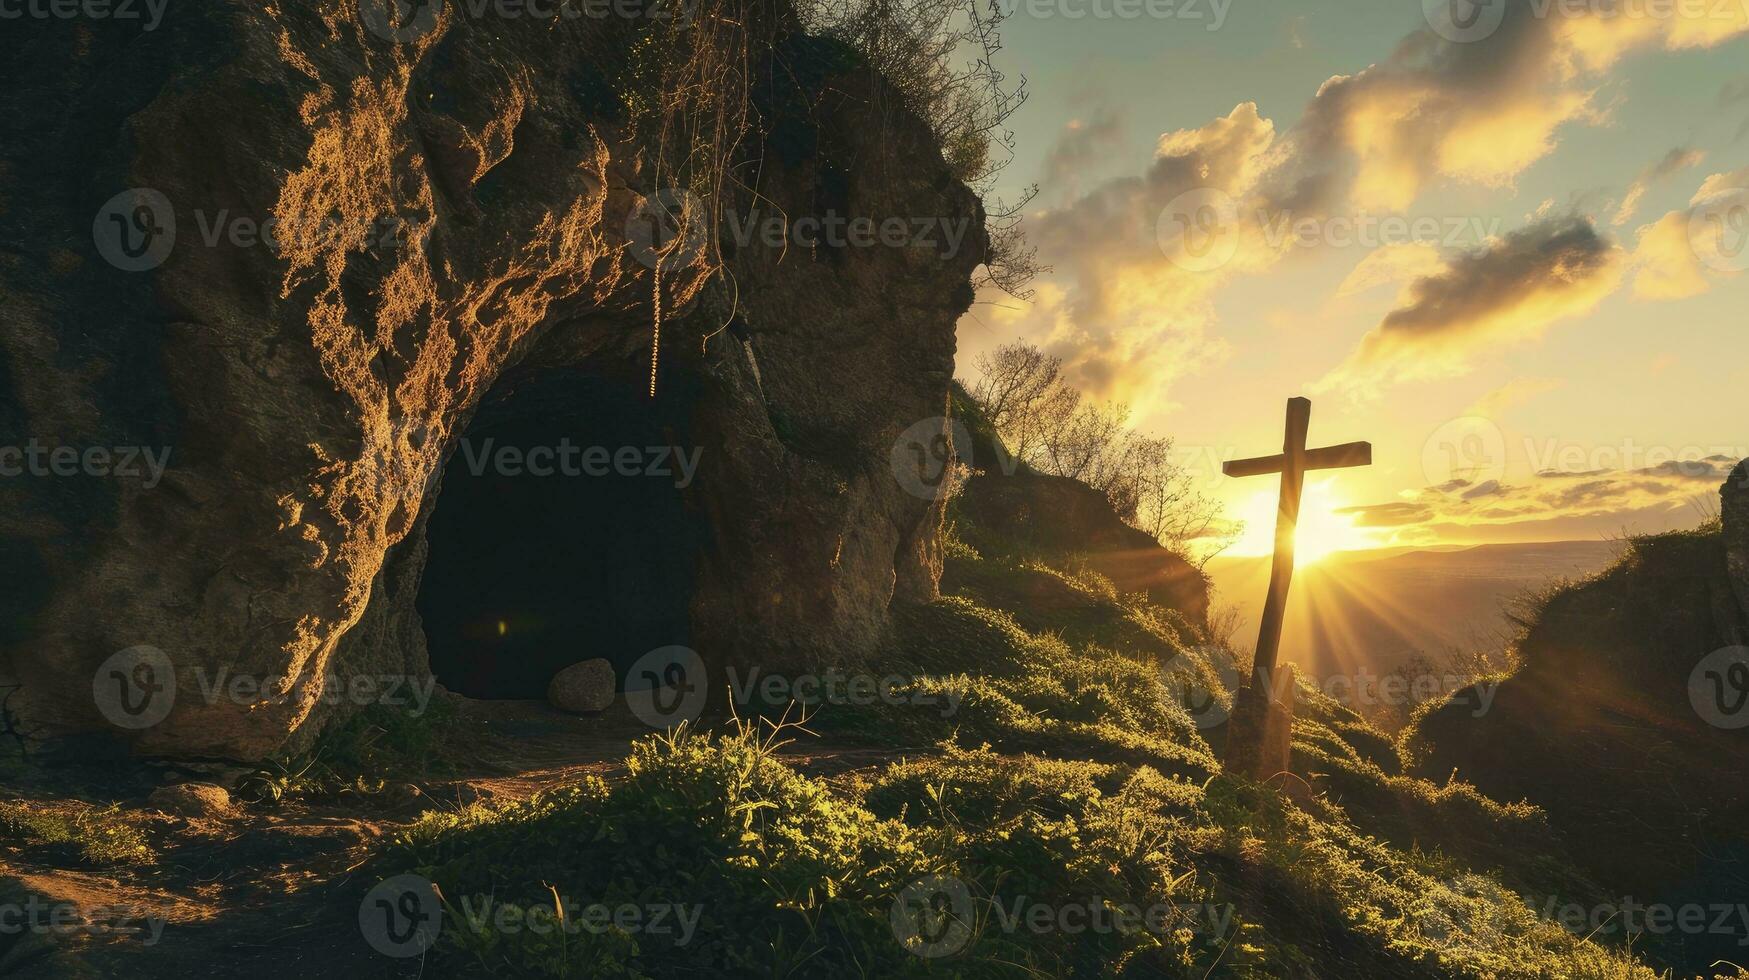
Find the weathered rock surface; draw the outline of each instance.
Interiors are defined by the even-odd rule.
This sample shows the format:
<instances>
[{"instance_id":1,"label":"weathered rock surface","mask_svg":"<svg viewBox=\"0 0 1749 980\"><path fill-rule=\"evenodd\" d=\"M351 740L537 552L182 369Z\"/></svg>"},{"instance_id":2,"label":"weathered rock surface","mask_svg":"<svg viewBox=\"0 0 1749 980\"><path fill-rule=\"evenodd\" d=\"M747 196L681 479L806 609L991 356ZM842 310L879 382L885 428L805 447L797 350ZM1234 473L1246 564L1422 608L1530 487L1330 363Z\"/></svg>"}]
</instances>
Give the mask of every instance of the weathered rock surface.
<instances>
[{"instance_id":1,"label":"weathered rock surface","mask_svg":"<svg viewBox=\"0 0 1749 980\"><path fill-rule=\"evenodd\" d=\"M590 659L567 667L553 677L548 690L548 701L561 710L576 713L596 713L604 710L614 702L616 688L616 676L612 666L606 659Z\"/></svg>"},{"instance_id":2,"label":"weathered rock surface","mask_svg":"<svg viewBox=\"0 0 1749 980\"><path fill-rule=\"evenodd\" d=\"M156 31L125 21L14 20L0 38L0 329L0 446L168 452L166 469L89 463L76 474L0 480L0 682L22 685L12 706L47 733L108 732L142 753L256 759L314 730L346 675L429 676L415 604L436 477L481 400L513 371L646 372L660 297L663 389L682 384L697 393L692 428L704 461L687 503L709 518L712 538L701 551L691 635L707 660L803 668L876 650L893 601L931 598L939 572L940 505L899 487L885 460L900 431L946 411L955 330L984 241L977 199L949 173L930 135L869 72L826 58L806 99L763 96L733 164L756 160L722 196L725 212L951 219L970 229L961 248L817 246L721 237L720 262L705 247L660 266L639 261L635 213L664 190L660 154L641 144L602 68L634 27L600 20L472 19L457 5L399 39L364 24L354 3L171 5ZM93 674L108 656L147 644L172 662L170 714L145 728L117 728L92 705ZM708 29L783 36L788 21L777 5L753 4ZM236 698L212 683L245 675L264 693ZM271 245L238 222L278 222ZM747 78L792 77L749 65Z\"/></svg>"}]
</instances>

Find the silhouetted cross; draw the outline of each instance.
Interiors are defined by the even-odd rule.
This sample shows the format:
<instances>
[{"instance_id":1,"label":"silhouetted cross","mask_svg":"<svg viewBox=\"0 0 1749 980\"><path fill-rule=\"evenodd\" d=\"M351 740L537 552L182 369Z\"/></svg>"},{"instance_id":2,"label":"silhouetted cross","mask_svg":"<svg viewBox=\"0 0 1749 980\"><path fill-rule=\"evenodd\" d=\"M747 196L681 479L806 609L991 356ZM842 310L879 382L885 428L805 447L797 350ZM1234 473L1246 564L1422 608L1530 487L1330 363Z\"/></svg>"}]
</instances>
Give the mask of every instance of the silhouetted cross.
<instances>
[{"instance_id":1,"label":"silhouetted cross","mask_svg":"<svg viewBox=\"0 0 1749 980\"><path fill-rule=\"evenodd\" d=\"M1287 596L1294 568L1295 534L1305 471L1371 465L1373 447L1364 441L1311 450L1305 449L1312 403L1303 396L1288 399L1283 453L1278 455L1233 461L1223 464L1223 473L1231 478L1281 473L1281 482L1274 555L1269 590L1263 612L1253 671L1253 689L1260 694L1268 691L1278 655Z\"/></svg>"}]
</instances>

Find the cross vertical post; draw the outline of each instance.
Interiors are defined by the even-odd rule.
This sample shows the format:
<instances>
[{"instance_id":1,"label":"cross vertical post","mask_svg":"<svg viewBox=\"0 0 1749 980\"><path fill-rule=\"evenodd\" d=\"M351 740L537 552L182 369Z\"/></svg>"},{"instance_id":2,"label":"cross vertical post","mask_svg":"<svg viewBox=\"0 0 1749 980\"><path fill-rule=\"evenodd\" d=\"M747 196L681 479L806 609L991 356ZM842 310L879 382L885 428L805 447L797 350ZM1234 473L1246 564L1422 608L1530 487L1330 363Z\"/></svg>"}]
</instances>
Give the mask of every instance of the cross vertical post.
<instances>
[{"instance_id":1,"label":"cross vertical post","mask_svg":"<svg viewBox=\"0 0 1749 980\"><path fill-rule=\"evenodd\" d=\"M1250 685L1239 693L1229 724L1227 756L1229 766L1259 779L1287 770L1293 695L1291 673L1286 684L1276 684L1276 672L1288 596L1295 565L1295 539L1305 471L1371 465L1371 444L1362 442L1306 450L1311 404L1305 397L1289 398L1282 454L1224 463L1223 473L1231 478L1280 473L1280 491L1270 583L1261 619Z\"/></svg>"},{"instance_id":2,"label":"cross vertical post","mask_svg":"<svg viewBox=\"0 0 1749 980\"><path fill-rule=\"evenodd\" d=\"M1303 488L1305 446L1309 428L1310 402L1301 396L1288 400L1278 509L1270 582L1262 615L1253 668L1252 684L1261 690L1267 688L1278 658L1287 600L1295 565L1295 547L1297 524Z\"/></svg>"}]
</instances>

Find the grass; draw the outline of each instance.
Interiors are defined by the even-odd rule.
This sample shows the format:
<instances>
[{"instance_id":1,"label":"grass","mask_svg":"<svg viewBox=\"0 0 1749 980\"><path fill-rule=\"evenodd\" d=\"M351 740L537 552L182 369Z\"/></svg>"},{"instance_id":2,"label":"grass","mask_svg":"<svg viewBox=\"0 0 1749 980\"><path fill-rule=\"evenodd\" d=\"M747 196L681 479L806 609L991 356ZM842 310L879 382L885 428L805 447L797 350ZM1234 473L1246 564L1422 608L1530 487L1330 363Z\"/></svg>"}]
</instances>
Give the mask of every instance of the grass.
<instances>
[{"instance_id":1,"label":"grass","mask_svg":"<svg viewBox=\"0 0 1749 980\"><path fill-rule=\"evenodd\" d=\"M443 769L443 747L454 718L454 706L448 701L434 698L422 712L410 712L386 705L374 705L326 728L306 752L275 759L239 781L237 794L247 800L272 804L292 799L325 799L348 795L372 795L381 791L390 780L426 777Z\"/></svg>"},{"instance_id":2,"label":"grass","mask_svg":"<svg viewBox=\"0 0 1749 980\"><path fill-rule=\"evenodd\" d=\"M51 864L80 867L104 868L156 864L157 856L142 832L125 819L115 807L98 807L76 803L42 804L0 801L0 844Z\"/></svg>"},{"instance_id":3,"label":"grass","mask_svg":"<svg viewBox=\"0 0 1749 980\"><path fill-rule=\"evenodd\" d=\"M1339 808L1318 802L1305 811L1267 790L1220 775L1199 785L1169 778L1149 767L950 748L938 756L897 762L860 786L836 786L800 776L775 757L777 729L745 726L721 736L684 730L639 741L620 781L590 779L529 801L428 815L399 838L380 862L382 871L419 873L437 883L450 913L436 956L447 972L557 976L1100 976L1163 977L1323 975L1338 963L1348 976L1653 978L1631 959L1548 924L1496 880L1427 854L1400 850L1357 830ZM692 933L651 928L658 907L695 924ZM570 929L526 929L534 921L570 924Z\"/></svg>"},{"instance_id":4,"label":"grass","mask_svg":"<svg viewBox=\"0 0 1749 980\"><path fill-rule=\"evenodd\" d=\"M1243 977L1320 976L1653 978L1654 973L1630 957L1545 922L1510 889L1570 882L1551 835L1541 810L1490 800L1461 782L1442 786L1403 775L1393 741L1347 709L1306 688L1295 730L1295 766L1319 792L1301 804L1225 773L1167 679L1167 664L1215 675L1214 652L1137 597L1123 597L1074 572L992 558L960 542L948 550L965 593L901 610L882 665L910 679L891 703L827 706L807 724L818 732L889 745L906 756L871 771L824 781L800 775L777 757L782 740L802 732L768 720L714 733L684 729L638 741L615 781L590 778L527 801L427 815L400 836L376 863L379 874L416 873L436 883L449 913L434 961L441 971L475 975L817 977ZM1042 582L1073 601L1001 611L983 603L1009 584ZM1126 650L1106 645L1127 634L1148 639ZM669 909L667 929L655 927L653 909Z\"/></svg>"}]
</instances>

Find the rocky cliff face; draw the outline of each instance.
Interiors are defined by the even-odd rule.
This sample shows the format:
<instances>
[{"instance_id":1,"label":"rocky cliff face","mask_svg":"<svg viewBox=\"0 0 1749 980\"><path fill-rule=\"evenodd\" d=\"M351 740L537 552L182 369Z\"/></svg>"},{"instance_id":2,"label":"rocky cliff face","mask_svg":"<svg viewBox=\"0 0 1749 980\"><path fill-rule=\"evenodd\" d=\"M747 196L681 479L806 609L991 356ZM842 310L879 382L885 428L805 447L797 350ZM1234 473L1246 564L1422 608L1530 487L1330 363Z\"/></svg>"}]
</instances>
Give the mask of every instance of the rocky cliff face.
<instances>
[{"instance_id":1,"label":"rocky cliff face","mask_svg":"<svg viewBox=\"0 0 1749 980\"><path fill-rule=\"evenodd\" d=\"M772 5L747 4L737 25L694 24L692 37L756 30L813 72L785 87L757 89L722 193L723 217L688 220L704 234L650 242L650 215L696 200L659 176L672 160L641 142L631 118L640 92L604 79L603 65L644 27L596 20L475 19L458 5L430 5L408 22L382 21L371 3L171 5L162 23L9 21L0 55L0 297L0 447L18 448L0 485L0 668L27 725L49 732L111 732L142 752L257 758L311 727L357 678L427 677L425 642L415 603L428 555L425 535L449 465L481 405L580 374L644 391L655 325L662 324L658 395L700 460L683 502L706 530L694 556L688 637L709 662L796 666L858 658L875 647L892 601L934 595L941 506L895 480L889 452L903 430L946 414L956 323L984 242L977 199L947 171L927 129L850 56L810 49ZM751 214L958 228L956 248L942 234L797 238L748 231ZM162 719L140 705L157 688L174 695ZM129 705L120 723L102 691L113 683ZM747 80L777 76L750 64Z\"/></svg>"}]
</instances>

